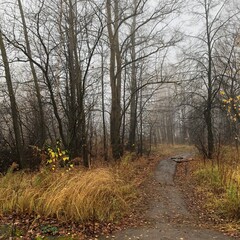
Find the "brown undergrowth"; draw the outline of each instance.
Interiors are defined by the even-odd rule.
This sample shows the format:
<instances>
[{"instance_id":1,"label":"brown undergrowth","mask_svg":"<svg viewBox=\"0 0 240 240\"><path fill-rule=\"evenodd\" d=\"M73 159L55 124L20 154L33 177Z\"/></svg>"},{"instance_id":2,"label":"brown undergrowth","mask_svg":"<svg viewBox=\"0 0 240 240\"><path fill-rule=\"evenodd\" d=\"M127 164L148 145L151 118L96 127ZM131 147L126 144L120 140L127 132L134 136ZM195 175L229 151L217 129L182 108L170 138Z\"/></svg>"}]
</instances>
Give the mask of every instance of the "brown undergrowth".
<instances>
[{"instance_id":1,"label":"brown undergrowth","mask_svg":"<svg viewBox=\"0 0 240 240\"><path fill-rule=\"evenodd\" d=\"M11 235L13 237L24 236L24 239L40 239L44 236L52 235L57 236L70 236L65 239L96 239L103 234L106 235L111 235L114 231L123 229L130 226L139 226L147 223L143 216L143 214L146 209L149 196L146 193L146 184L152 175L156 166L160 159L186 151L190 147L182 146L176 146L162 145L154 149L150 155L141 157L131 153L126 153L119 162L105 163L100 164L97 162L88 170L79 167L75 167L70 170L60 169L53 171L50 169L44 168L36 173L17 172L13 173L10 172L0 178L0 220L3 226L7 226L9 231L4 237Z\"/></svg>"},{"instance_id":2,"label":"brown undergrowth","mask_svg":"<svg viewBox=\"0 0 240 240\"><path fill-rule=\"evenodd\" d=\"M38 236L71 234L73 236L77 235L77 239L85 238L89 240L89 236L98 236L102 234L111 234L114 230L123 228L127 225L140 224L144 222L137 214L137 209L141 204L141 187L147 177L152 170L154 164L158 161L159 157L155 155L148 157L138 157L128 153L121 162L113 164L109 166L92 166L92 170L86 170L77 167L67 172L64 169L53 172L45 168L36 173L28 173L20 172L10 173L0 178L0 208L1 222L12 226L15 232L14 235L23 235L27 239L33 239ZM16 228L22 231L15 231Z\"/></svg>"},{"instance_id":3,"label":"brown undergrowth","mask_svg":"<svg viewBox=\"0 0 240 240\"><path fill-rule=\"evenodd\" d=\"M210 160L203 160L200 156L196 156L193 161L179 164L176 176L176 182L180 187L184 193L189 209L196 217L198 224L206 227L215 228L231 236L240 237L240 217L239 213L240 205L240 178L238 154L235 148L229 147L222 147L221 154Z\"/></svg>"}]
</instances>

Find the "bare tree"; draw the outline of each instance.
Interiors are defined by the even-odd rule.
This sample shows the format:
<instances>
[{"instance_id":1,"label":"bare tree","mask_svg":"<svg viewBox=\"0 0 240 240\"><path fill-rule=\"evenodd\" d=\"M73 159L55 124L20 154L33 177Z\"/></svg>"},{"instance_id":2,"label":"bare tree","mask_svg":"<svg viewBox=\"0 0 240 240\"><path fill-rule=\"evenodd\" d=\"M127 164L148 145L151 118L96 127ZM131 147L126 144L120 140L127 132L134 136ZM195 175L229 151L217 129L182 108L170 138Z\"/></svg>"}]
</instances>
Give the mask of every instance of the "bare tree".
<instances>
[{"instance_id":1,"label":"bare tree","mask_svg":"<svg viewBox=\"0 0 240 240\"><path fill-rule=\"evenodd\" d=\"M130 102L130 126L129 130L128 147L131 151L135 149L136 139L137 118L137 79L136 52L136 19L136 15L134 15L132 20L131 33L131 39L130 37L131 45L131 59L132 63L131 70L131 89L130 94L131 98ZM137 7L137 0L133 0L133 10L136 11Z\"/></svg>"},{"instance_id":2,"label":"bare tree","mask_svg":"<svg viewBox=\"0 0 240 240\"><path fill-rule=\"evenodd\" d=\"M180 6L180 1L169 1L162 3L157 3L154 8L149 7L151 2L144 0L132 1L130 6L126 3L123 8L122 3L108 0L106 3L108 25L108 33L110 49L110 77L112 94L111 123L110 121L111 131L112 150L114 158L118 158L122 154L123 146L121 146L121 141L120 130L122 122L122 116L126 121L125 114L130 106L130 122L128 142L128 147L134 149L136 139L137 105L137 94L138 96L137 80L139 73L138 69L141 62L156 54L160 51L174 45L175 43L179 41L179 36L176 34L165 36L164 29L168 27L168 19ZM126 83L126 79L123 79L127 71L131 71L130 95L128 99L129 103L125 104L125 107L122 112L121 105L121 88L122 82ZM152 81L161 83L163 80L156 76L152 78ZM148 6L150 10L148 13ZM147 12L145 15L145 9Z\"/></svg>"},{"instance_id":3,"label":"bare tree","mask_svg":"<svg viewBox=\"0 0 240 240\"><path fill-rule=\"evenodd\" d=\"M218 43L223 36L222 35L221 30L226 27L230 20L236 16L236 12L233 12L229 17L226 13L227 1L203 0L197 0L194 8L193 6L193 13L197 16L200 21L203 21L203 31L196 36L192 36L195 41L194 49L190 47L190 52L185 52L186 60L188 61L187 66L195 66L195 75L192 71L189 75L193 84L195 81L195 89L193 85L189 93L195 97L195 106L193 107L199 106L198 111L203 117L206 128L206 145L203 135L201 141L206 157L212 159L214 152L214 109L216 106L216 98L221 86L221 77L227 69L218 69L218 73L216 70L216 62L219 57L217 50Z\"/></svg>"},{"instance_id":4,"label":"bare tree","mask_svg":"<svg viewBox=\"0 0 240 240\"><path fill-rule=\"evenodd\" d=\"M121 95L122 75L121 77L122 71L122 62L120 49L119 36L120 13L119 6L119 0L106 0L107 18L107 25L109 38L110 50L110 81L112 101L111 105L110 126L110 130L112 150L112 154L114 159L120 158L123 152L123 149L121 145L120 135L121 119Z\"/></svg>"},{"instance_id":5,"label":"bare tree","mask_svg":"<svg viewBox=\"0 0 240 240\"><path fill-rule=\"evenodd\" d=\"M20 120L17 105L14 91L12 83L11 74L7 55L5 45L3 39L2 31L0 28L0 48L4 67L5 71L5 76L10 100L11 108L11 112L13 124L15 139L18 161L20 168L24 167L23 154L23 146L21 136L21 131Z\"/></svg>"},{"instance_id":6,"label":"bare tree","mask_svg":"<svg viewBox=\"0 0 240 240\"><path fill-rule=\"evenodd\" d=\"M37 102L38 106L38 110L39 126L37 126L37 128L39 132L39 139L38 141L40 146L43 146L44 142L45 144L46 136L46 130L44 117L44 113L42 101L41 96L40 89L36 72L35 67L32 61L29 61L33 79L36 93ZM26 23L23 9L21 0L18 0L18 5L22 21L22 28L23 26L24 35L26 46L26 51L31 60L32 57L32 53L27 31L27 27Z\"/></svg>"}]
</instances>

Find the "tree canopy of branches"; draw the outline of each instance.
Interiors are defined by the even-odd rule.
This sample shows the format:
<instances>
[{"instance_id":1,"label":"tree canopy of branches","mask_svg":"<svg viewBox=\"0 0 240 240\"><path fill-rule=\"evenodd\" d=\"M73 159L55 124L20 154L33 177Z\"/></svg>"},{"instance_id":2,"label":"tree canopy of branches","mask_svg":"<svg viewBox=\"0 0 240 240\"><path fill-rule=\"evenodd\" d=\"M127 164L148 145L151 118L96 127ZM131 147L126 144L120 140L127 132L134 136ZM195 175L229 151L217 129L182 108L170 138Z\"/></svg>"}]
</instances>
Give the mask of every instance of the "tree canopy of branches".
<instances>
[{"instance_id":1,"label":"tree canopy of branches","mask_svg":"<svg viewBox=\"0 0 240 240\"><path fill-rule=\"evenodd\" d=\"M10 0L2 3L0 46L2 57L0 63L1 75L1 109L0 126L1 146L7 149L17 149L20 166L24 165L21 159L26 148L33 145L42 148L60 141L62 146L69 151L70 158L81 157L87 168L93 158L100 156L106 159L120 159L125 150L137 152L141 154L154 143L165 142L189 142L190 135L194 136L207 158L213 157L220 115L224 112L219 92L224 90L225 98L236 98L239 94L239 26L239 6L235 1L217 0L195 0L185 6L184 1L178 0L155 1L147 0L59 0L47 1L43 0L15 1ZM192 16L192 21L198 21L199 26L193 33L189 33L186 26L179 29L179 22L183 21L182 16ZM235 113L235 118L240 119L233 104L232 109Z\"/></svg>"}]
</instances>

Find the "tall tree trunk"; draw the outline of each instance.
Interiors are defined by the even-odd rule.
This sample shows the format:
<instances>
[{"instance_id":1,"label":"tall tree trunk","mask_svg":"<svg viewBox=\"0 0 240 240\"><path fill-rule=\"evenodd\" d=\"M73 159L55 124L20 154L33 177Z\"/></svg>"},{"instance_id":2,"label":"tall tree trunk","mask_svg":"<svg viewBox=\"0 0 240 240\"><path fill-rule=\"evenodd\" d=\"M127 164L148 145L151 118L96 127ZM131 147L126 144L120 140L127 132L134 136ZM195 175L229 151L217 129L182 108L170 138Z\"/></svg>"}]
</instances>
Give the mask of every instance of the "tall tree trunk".
<instances>
[{"instance_id":1,"label":"tall tree trunk","mask_svg":"<svg viewBox=\"0 0 240 240\"><path fill-rule=\"evenodd\" d=\"M136 40L136 33L135 35L136 27L136 15L134 15L133 18L131 33L131 58L132 62L131 71L131 94L130 113L130 127L129 131L128 148L129 150L133 151L135 150L136 136L137 116L137 86L136 67ZM135 13L137 5L138 4L136 0L133 2L134 7L133 9Z\"/></svg>"},{"instance_id":2,"label":"tall tree trunk","mask_svg":"<svg viewBox=\"0 0 240 240\"><path fill-rule=\"evenodd\" d=\"M106 128L105 111L105 106L104 89L104 56L103 49L102 47L101 60L101 85L102 101L102 116L103 132L103 139L104 155L104 160L106 161L108 160L108 156L107 141Z\"/></svg>"},{"instance_id":3,"label":"tall tree trunk","mask_svg":"<svg viewBox=\"0 0 240 240\"><path fill-rule=\"evenodd\" d=\"M76 151L77 147L76 148L77 141L76 143L77 135L77 125L76 118L77 114L76 103L77 80L75 59L75 55L74 53L76 45L75 44L75 19L73 7L72 0L69 0L69 13L68 22L69 26L68 31L68 50L69 82L69 98L68 103L69 107L68 112L68 128L69 140L68 138L69 145L69 149L72 155L77 155Z\"/></svg>"},{"instance_id":4,"label":"tall tree trunk","mask_svg":"<svg viewBox=\"0 0 240 240\"><path fill-rule=\"evenodd\" d=\"M44 146L43 145L46 139L46 130L44 118L44 113L43 106L41 98L40 89L38 82L38 80L34 65L32 61L30 61L30 66L33 78L36 94L38 106L38 108L39 114L38 112L39 118L39 126L37 126L39 133L39 141L38 141L40 146ZM26 43L26 47L27 53L30 58L32 58L31 48L30 45L28 37L27 28L24 14L22 6L21 0L18 0L18 4L22 22L24 34L25 41Z\"/></svg>"},{"instance_id":5,"label":"tall tree trunk","mask_svg":"<svg viewBox=\"0 0 240 240\"><path fill-rule=\"evenodd\" d=\"M205 112L205 119L207 127L207 156L210 160L213 157L214 147L213 124L212 121L212 111L213 105L212 107L213 101L213 88L212 69L212 45L211 30L211 26L209 22L209 3L205 0L206 25L207 45L208 59L207 80L208 81L207 104Z\"/></svg>"},{"instance_id":6,"label":"tall tree trunk","mask_svg":"<svg viewBox=\"0 0 240 240\"><path fill-rule=\"evenodd\" d=\"M120 133L121 123L121 80L122 76L121 75L122 71L121 67L121 57L119 45L119 33L118 35L119 27L119 8L118 4L119 4L118 0L110 1L112 0L107 0L106 4L107 12L107 24L108 32L110 47L110 71L111 93L111 104L110 127L110 133L111 139L112 155L114 159L119 159L123 153L123 149L121 143ZM113 10L114 17L112 20L112 6Z\"/></svg>"},{"instance_id":7,"label":"tall tree trunk","mask_svg":"<svg viewBox=\"0 0 240 240\"><path fill-rule=\"evenodd\" d=\"M139 137L138 151L138 155L139 153L141 157L143 154L143 108L142 110L143 106L143 91L144 90L140 89L140 102L139 104L140 114L139 118L140 116ZM142 78L141 80L141 85L142 83Z\"/></svg>"},{"instance_id":8,"label":"tall tree trunk","mask_svg":"<svg viewBox=\"0 0 240 240\"><path fill-rule=\"evenodd\" d=\"M77 5L76 1L69 0L69 18L68 41L69 43L68 48L69 72L70 82L69 86L70 90L70 100L68 118L69 116L69 133L70 137L69 144L70 152L71 150L73 156L75 155L82 154L84 164L87 168L89 166L87 144L87 137L86 122L86 118L84 110L84 87L83 80L78 51L77 36L77 31L76 27L77 21L76 22Z\"/></svg>"},{"instance_id":9,"label":"tall tree trunk","mask_svg":"<svg viewBox=\"0 0 240 240\"><path fill-rule=\"evenodd\" d=\"M11 76L8 59L4 43L2 34L2 30L0 28L0 47L3 63L4 65L5 75L10 101L12 118L14 131L16 147L18 158L18 163L20 168L24 167L23 156L23 147L21 139L21 130L19 120L19 115L16 102L14 91L13 89Z\"/></svg>"}]
</instances>

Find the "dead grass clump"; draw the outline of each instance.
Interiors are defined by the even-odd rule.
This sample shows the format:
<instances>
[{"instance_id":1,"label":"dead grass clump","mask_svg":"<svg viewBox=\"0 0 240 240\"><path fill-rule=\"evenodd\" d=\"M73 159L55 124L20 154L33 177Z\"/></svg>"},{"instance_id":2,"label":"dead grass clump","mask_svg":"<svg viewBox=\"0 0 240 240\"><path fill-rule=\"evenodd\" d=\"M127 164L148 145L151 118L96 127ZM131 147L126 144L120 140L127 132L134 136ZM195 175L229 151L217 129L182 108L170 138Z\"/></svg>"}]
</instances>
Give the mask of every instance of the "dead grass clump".
<instances>
[{"instance_id":1,"label":"dead grass clump","mask_svg":"<svg viewBox=\"0 0 240 240\"><path fill-rule=\"evenodd\" d=\"M60 171L54 172L49 172L45 170L36 174L19 173L9 174L0 178L0 214L15 212L20 213L36 214L45 217L55 217L60 220L65 221L71 221L82 222L91 220L106 221L110 221L115 220L121 217L128 211L129 205L134 197L132 186L120 179L118 175L114 173L110 168L102 168L89 171L78 172L74 171L68 173Z\"/></svg>"},{"instance_id":2,"label":"dead grass clump","mask_svg":"<svg viewBox=\"0 0 240 240\"><path fill-rule=\"evenodd\" d=\"M199 169L196 170L194 175L200 188L206 193L206 196L210 195L209 196L206 203L206 206L212 209L222 217L225 218L233 218L240 219L240 163L238 153L237 151L230 147L225 146L220 154L217 158L212 160L208 160L203 163L199 165Z\"/></svg>"}]
</instances>

